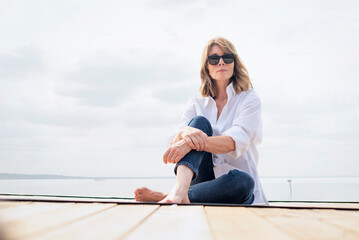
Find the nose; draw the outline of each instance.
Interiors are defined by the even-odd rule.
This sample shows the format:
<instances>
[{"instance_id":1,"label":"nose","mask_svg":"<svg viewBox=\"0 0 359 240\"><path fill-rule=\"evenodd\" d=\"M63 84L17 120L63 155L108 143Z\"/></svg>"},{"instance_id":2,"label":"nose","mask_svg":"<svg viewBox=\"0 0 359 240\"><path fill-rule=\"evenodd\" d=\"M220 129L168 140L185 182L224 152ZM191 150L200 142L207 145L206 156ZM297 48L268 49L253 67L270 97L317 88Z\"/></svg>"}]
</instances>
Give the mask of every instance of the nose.
<instances>
[{"instance_id":1,"label":"nose","mask_svg":"<svg viewBox=\"0 0 359 240\"><path fill-rule=\"evenodd\" d=\"M221 57L219 61L218 65L225 65L225 64L222 57Z\"/></svg>"}]
</instances>

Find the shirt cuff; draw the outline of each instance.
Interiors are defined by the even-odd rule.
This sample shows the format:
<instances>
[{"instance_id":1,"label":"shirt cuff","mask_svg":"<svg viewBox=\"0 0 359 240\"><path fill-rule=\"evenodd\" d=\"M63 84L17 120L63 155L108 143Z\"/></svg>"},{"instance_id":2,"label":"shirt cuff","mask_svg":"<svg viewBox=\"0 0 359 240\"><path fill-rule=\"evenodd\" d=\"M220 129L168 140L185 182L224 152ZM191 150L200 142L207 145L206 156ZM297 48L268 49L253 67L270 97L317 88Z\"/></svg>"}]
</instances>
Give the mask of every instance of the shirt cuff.
<instances>
[{"instance_id":1,"label":"shirt cuff","mask_svg":"<svg viewBox=\"0 0 359 240\"><path fill-rule=\"evenodd\" d=\"M248 136L240 127L236 126L234 126L224 132L223 133L222 135L230 136L232 138L235 143L235 150L228 153L230 155L235 158L237 158L243 154L248 149L250 140L249 140Z\"/></svg>"}]
</instances>

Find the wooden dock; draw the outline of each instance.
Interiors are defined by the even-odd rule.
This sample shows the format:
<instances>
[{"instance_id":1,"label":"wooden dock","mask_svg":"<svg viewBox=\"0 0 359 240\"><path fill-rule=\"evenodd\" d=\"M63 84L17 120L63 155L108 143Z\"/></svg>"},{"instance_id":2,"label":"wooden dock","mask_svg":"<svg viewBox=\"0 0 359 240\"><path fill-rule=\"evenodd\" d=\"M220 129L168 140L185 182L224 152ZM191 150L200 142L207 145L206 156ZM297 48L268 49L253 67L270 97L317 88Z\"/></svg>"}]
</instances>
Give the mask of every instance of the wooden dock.
<instances>
[{"instance_id":1,"label":"wooden dock","mask_svg":"<svg viewBox=\"0 0 359 240\"><path fill-rule=\"evenodd\" d=\"M240 206L167 205L151 204L141 204L128 200L98 198L98 199L14 196L8 196L0 195L0 239L6 240L13 239L134 239L179 239L183 240L198 239L281 239L359 239L359 203L303 203L273 202L270 207Z\"/></svg>"}]
</instances>

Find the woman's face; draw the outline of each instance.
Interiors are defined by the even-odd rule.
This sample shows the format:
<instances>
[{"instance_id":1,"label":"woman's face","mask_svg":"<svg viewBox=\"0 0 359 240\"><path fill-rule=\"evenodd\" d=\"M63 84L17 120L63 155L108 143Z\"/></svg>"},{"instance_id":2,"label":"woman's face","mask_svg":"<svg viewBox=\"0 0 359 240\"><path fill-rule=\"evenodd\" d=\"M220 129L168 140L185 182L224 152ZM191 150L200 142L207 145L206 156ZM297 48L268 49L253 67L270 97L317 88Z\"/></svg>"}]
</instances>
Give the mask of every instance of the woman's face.
<instances>
[{"instance_id":1,"label":"woman's face","mask_svg":"<svg viewBox=\"0 0 359 240\"><path fill-rule=\"evenodd\" d=\"M207 60L207 65L209 72L210 75L214 80L219 81L228 81L229 83L229 79L233 76L234 68L234 62L233 62L229 64L224 63L223 59L221 57L220 60L218 64L216 65L211 65ZM211 55L215 55L222 56L224 53L221 47L217 45L213 45L215 46L212 46L209 52L209 56Z\"/></svg>"}]
</instances>

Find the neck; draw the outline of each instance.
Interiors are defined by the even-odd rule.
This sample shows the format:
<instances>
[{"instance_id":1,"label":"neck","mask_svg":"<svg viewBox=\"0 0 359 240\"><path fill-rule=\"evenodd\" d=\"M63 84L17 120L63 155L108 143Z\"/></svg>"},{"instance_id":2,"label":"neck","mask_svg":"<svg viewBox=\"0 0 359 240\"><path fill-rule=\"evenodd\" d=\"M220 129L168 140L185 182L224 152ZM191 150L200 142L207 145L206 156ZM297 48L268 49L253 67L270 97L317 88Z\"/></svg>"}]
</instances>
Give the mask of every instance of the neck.
<instances>
[{"instance_id":1,"label":"neck","mask_svg":"<svg viewBox=\"0 0 359 240\"><path fill-rule=\"evenodd\" d=\"M230 82L229 81L229 80L225 81L216 81L216 91L217 93L216 100L224 100L228 98L227 94L226 89Z\"/></svg>"}]
</instances>

